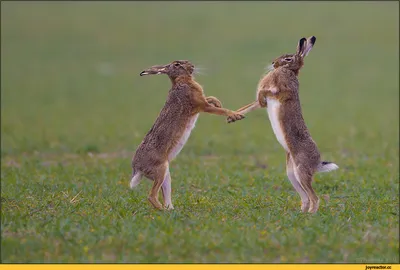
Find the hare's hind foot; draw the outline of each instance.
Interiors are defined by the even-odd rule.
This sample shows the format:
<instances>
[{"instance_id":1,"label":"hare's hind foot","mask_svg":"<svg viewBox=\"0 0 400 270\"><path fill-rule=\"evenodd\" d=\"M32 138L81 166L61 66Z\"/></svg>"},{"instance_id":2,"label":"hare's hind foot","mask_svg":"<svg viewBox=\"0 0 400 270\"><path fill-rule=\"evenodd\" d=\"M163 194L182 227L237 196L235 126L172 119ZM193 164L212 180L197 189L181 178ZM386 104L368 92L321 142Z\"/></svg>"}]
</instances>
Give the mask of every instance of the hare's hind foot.
<instances>
[{"instance_id":1,"label":"hare's hind foot","mask_svg":"<svg viewBox=\"0 0 400 270\"><path fill-rule=\"evenodd\" d=\"M310 203L309 201L305 202L302 202L301 209L302 212L305 213L316 213L318 211L319 207L319 200L316 201L318 202Z\"/></svg>"},{"instance_id":2,"label":"hare's hind foot","mask_svg":"<svg viewBox=\"0 0 400 270\"><path fill-rule=\"evenodd\" d=\"M157 198L149 197L148 198L149 202L153 205L153 207L159 210L163 210L164 209L162 205L158 200Z\"/></svg>"},{"instance_id":3,"label":"hare's hind foot","mask_svg":"<svg viewBox=\"0 0 400 270\"><path fill-rule=\"evenodd\" d=\"M165 210L173 210L174 208L172 204L169 204L165 205Z\"/></svg>"},{"instance_id":4,"label":"hare's hind foot","mask_svg":"<svg viewBox=\"0 0 400 270\"><path fill-rule=\"evenodd\" d=\"M164 207L159 201L159 200L149 197L148 199L149 201L153 206L155 208L159 210L173 210L174 208L172 204L166 204Z\"/></svg>"},{"instance_id":5,"label":"hare's hind foot","mask_svg":"<svg viewBox=\"0 0 400 270\"><path fill-rule=\"evenodd\" d=\"M315 213L317 212L319 208L319 205L320 201L318 197L317 200L315 202L311 201L310 206L308 210L309 213Z\"/></svg>"},{"instance_id":6,"label":"hare's hind foot","mask_svg":"<svg viewBox=\"0 0 400 270\"><path fill-rule=\"evenodd\" d=\"M309 211L310 205L309 201L305 201L307 202L302 202L301 209L301 210L303 213L307 213Z\"/></svg>"}]
</instances>

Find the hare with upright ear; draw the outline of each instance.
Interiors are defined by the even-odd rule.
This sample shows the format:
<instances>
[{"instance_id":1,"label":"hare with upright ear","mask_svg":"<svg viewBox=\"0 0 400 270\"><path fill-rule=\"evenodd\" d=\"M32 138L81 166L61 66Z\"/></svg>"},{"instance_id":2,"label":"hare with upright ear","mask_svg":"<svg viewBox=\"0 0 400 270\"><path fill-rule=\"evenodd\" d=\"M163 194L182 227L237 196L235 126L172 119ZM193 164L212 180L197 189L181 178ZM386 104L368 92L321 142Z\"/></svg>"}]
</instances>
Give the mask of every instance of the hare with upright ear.
<instances>
[{"instance_id":1,"label":"hare with upright ear","mask_svg":"<svg viewBox=\"0 0 400 270\"><path fill-rule=\"evenodd\" d=\"M151 204L156 208L161 209L163 208L158 198L160 187L164 198L164 207L168 209L173 209L171 197L171 178L169 170L169 162L176 157L183 147L187 140L195 124L200 112L205 112L218 115L227 116L235 120L241 120L243 116L230 110L223 108L221 102L215 97L205 97L202 87L194 80L193 76L194 66L188 61L175 61L169 64L161 66L154 66L140 73L140 75L165 74L171 79L172 87L169 91L166 102L154 124L141 143L138 147L132 160L132 178L129 186L133 188L138 185L143 176L153 181L153 185L148 198Z\"/></svg>"},{"instance_id":2,"label":"hare with upright ear","mask_svg":"<svg viewBox=\"0 0 400 270\"><path fill-rule=\"evenodd\" d=\"M299 96L299 87L298 74L304 63L305 56L309 53L316 41L316 37L312 36L309 39L301 38L298 44L296 54L286 54L279 57L273 61L271 67L272 71L267 74L259 81L256 101L237 110L238 113L245 114L253 110L266 107L273 131L278 141L282 146L286 152L286 165L287 175L293 186L300 196L302 202L301 211L313 213L317 211L319 206L319 199L313 189L312 186L313 175L317 172L325 172L337 169L337 165L331 162L321 161L319 151L306 126L302 113ZM228 116L228 123L233 122L237 120Z\"/></svg>"}]
</instances>

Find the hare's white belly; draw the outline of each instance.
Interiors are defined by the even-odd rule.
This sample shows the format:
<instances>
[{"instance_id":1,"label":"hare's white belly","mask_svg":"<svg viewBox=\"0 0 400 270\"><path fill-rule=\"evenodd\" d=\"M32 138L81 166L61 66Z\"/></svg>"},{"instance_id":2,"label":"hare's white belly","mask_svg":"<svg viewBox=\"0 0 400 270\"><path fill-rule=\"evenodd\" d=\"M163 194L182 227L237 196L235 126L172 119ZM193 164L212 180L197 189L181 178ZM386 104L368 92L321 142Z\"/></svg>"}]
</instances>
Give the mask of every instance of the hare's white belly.
<instances>
[{"instance_id":1,"label":"hare's white belly","mask_svg":"<svg viewBox=\"0 0 400 270\"><path fill-rule=\"evenodd\" d=\"M267 110L273 131L278 141L287 152L289 151L282 127L279 120L279 112L281 104L280 104L279 100L278 100L271 98L267 98Z\"/></svg>"},{"instance_id":2,"label":"hare's white belly","mask_svg":"<svg viewBox=\"0 0 400 270\"><path fill-rule=\"evenodd\" d=\"M168 161L170 161L176 157L182 149L185 144L187 141L190 135L192 130L195 126L195 124L199 115L200 114L197 114L191 118L188 123L181 137L178 142L175 146L171 151L168 157Z\"/></svg>"}]
</instances>

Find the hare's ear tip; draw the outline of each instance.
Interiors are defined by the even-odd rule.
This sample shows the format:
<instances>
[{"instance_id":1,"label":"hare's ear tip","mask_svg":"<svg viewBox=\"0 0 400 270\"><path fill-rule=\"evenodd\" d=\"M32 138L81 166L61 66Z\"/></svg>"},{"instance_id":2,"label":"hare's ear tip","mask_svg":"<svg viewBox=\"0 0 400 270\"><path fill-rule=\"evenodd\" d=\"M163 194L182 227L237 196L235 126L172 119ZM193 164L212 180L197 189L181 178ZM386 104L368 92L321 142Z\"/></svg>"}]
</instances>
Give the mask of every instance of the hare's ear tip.
<instances>
[{"instance_id":1,"label":"hare's ear tip","mask_svg":"<svg viewBox=\"0 0 400 270\"><path fill-rule=\"evenodd\" d=\"M315 36L311 36L310 39L310 40L312 43L313 45L315 43L316 39L316 37Z\"/></svg>"},{"instance_id":2,"label":"hare's ear tip","mask_svg":"<svg viewBox=\"0 0 400 270\"><path fill-rule=\"evenodd\" d=\"M303 37L299 40L299 44L304 44L307 40L307 39Z\"/></svg>"}]
</instances>

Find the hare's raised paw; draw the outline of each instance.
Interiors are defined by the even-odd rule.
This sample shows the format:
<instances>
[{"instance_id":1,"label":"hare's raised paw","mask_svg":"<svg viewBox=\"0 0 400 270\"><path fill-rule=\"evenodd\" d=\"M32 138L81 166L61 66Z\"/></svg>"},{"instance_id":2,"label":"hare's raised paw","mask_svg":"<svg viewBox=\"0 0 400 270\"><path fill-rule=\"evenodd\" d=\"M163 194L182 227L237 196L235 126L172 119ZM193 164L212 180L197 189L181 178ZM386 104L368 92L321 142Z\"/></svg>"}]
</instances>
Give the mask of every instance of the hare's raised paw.
<instances>
[{"instance_id":1,"label":"hare's raised paw","mask_svg":"<svg viewBox=\"0 0 400 270\"><path fill-rule=\"evenodd\" d=\"M213 96L208 96L210 97L206 97L206 100L208 104L213 105L213 106L218 108L222 108L222 104L217 98Z\"/></svg>"}]
</instances>

